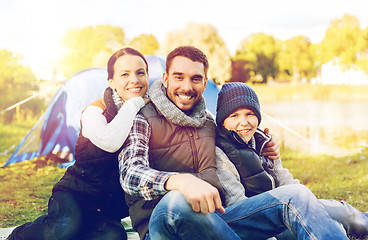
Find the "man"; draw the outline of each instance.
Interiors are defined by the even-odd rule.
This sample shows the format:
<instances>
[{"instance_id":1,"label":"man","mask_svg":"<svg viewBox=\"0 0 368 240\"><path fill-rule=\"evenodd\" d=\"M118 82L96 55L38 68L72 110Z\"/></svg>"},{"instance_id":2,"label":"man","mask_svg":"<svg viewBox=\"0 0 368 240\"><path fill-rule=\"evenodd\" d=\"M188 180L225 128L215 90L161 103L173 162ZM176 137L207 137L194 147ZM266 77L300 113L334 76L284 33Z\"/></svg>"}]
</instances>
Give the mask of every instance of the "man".
<instances>
[{"instance_id":1,"label":"man","mask_svg":"<svg viewBox=\"0 0 368 240\"><path fill-rule=\"evenodd\" d=\"M167 56L166 71L163 75L163 81L154 82L150 90L151 104L147 105L137 116L127 140L119 157L119 167L121 175L121 185L127 194L126 198L133 226L142 239L264 239L275 235L289 228L300 239L348 239L343 229L329 217L315 197L307 188L300 185L282 187L238 202L225 209L222 204L226 197L216 173L215 128L215 123L206 113L206 107L202 94L206 87L207 81L208 62L206 56L197 48L190 46L183 46L175 49Z\"/></svg>"}]
</instances>

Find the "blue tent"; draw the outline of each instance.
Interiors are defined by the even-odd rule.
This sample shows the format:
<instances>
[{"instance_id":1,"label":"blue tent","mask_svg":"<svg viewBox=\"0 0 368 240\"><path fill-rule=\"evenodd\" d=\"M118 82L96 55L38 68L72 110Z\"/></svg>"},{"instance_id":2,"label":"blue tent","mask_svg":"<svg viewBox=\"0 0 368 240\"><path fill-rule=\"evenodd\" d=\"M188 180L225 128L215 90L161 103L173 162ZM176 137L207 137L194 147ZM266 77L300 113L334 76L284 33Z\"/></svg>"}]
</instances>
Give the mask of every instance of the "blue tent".
<instances>
[{"instance_id":1,"label":"blue tent","mask_svg":"<svg viewBox=\"0 0 368 240\"><path fill-rule=\"evenodd\" d=\"M47 109L30 131L19 144L4 166L14 163L32 159L41 156L49 156L53 155L69 163L61 165L65 167L73 163L75 150L74 148L77 140L80 129L80 118L82 110L94 101L102 97L105 89L108 85L107 78L107 72L105 68L89 68L73 75L70 79L66 81L53 98ZM165 70L165 60L160 57L149 55L146 57L149 67L150 85L156 80L162 78L162 74ZM214 114L216 109L217 95L219 90L214 82L209 79L204 95L208 110Z\"/></svg>"}]
</instances>

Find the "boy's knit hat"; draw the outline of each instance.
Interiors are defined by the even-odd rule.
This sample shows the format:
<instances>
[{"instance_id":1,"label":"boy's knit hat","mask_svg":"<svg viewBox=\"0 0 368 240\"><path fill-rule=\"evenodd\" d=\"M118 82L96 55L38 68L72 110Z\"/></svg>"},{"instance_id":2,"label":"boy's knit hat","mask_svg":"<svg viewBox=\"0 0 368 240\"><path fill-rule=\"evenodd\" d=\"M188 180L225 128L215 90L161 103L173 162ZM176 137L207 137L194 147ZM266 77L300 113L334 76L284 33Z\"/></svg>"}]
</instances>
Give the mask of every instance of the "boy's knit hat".
<instances>
[{"instance_id":1,"label":"boy's knit hat","mask_svg":"<svg viewBox=\"0 0 368 240\"><path fill-rule=\"evenodd\" d=\"M258 98L254 90L248 85L244 83L238 82L231 82L223 84L223 85L218 95L216 117L216 122L218 126L221 126L226 118L232 113L238 109L244 107L253 110L253 111L258 119L258 126L261 121L261 117L260 106Z\"/></svg>"}]
</instances>

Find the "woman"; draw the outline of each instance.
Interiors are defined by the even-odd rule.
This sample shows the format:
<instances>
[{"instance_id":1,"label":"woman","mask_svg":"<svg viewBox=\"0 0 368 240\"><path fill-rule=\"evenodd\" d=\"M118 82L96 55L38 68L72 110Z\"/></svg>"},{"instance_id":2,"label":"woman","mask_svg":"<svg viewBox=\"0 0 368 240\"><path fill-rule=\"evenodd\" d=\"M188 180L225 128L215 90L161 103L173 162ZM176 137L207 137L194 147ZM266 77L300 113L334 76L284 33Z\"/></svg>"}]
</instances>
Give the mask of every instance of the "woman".
<instances>
[{"instance_id":1,"label":"woman","mask_svg":"<svg viewBox=\"0 0 368 240\"><path fill-rule=\"evenodd\" d=\"M118 239L127 239L127 235L121 223L121 219L128 216L128 209L124 200L124 193L119 184L119 178L117 156L129 132L136 114L145 104L144 97L148 89L148 63L142 54L133 48L123 48L114 53L110 58L107 65L109 87L105 90L104 97L94 102L83 111L81 118L81 129L76 146L75 164L67 169L66 173L54 187L48 205L48 214L40 217L33 222L27 223L16 228L9 237L9 239Z\"/></svg>"}]
</instances>

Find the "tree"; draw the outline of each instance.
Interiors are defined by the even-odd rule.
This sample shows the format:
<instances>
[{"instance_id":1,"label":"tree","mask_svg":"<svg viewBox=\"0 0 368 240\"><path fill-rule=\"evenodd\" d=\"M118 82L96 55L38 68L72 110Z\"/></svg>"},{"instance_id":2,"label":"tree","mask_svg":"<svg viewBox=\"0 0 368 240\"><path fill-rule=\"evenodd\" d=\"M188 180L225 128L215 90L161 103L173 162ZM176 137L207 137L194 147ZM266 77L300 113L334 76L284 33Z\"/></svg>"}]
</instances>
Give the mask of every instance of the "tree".
<instances>
[{"instance_id":1,"label":"tree","mask_svg":"<svg viewBox=\"0 0 368 240\"><path fill-rule=\"evenodd\" d=\"M325 34L324 38L318 46L317 51L317 56L321 63L325 63L337 57L338 61L340 65L344 65L348 68L352 65L357 63L357 53L361 52L367 47L366 40L364 40L364 33L360 27L359 19L353 16L346 14L340 19L335 19L330 22L330 25Z\"/></svg>"},{"instance_id":2,"label":"tree","mask_svg":"<svg viewBox=\"0 0 368 240\"><path fill-rule=\"evenodd\" d=\"M357 64L360 68L368 73L368 27L362 31L362 37L360 42L359 43L360 47L360 51L357 54L358 57Z\"/></svg>"},{"instance_id":3,"label":"tree","mask_svg":"<svg viewBox=\"0 0 368 240\"><path fill-rule=\"evenodd\" d=\"M229 82L246 82L251 78L250 73L250 69L249 64L251 64L247 61L242 59L237 59L239 60L232 60L232 76Z\"/></svg>"},{"instance_id":4,"label":"tree","mask_svg":"<svg viewBox=\"0 0 368 240\"><path fill-rule=\"evenodd\" d=\"M1 110L5 109L10 106L32 95L33 91L38 90L38 85L36 77L29 67L20 64L22 57L2 48L0 51L0 93L2 97L2 101L0 102L0 106ZM43 106L39 101L37 104L32 106L32 110L31 112L33 115L38 114ZM8 122L12 121L14 117L15 110L7 112L2 117Z\"/></svg>"},{"instance_id":5,"label":"tree","mask_svg":"<svg viewBox=\"0 0 368 240\"><path fill-rule=\"evenodd\" d=\"M153 55L159 48L159 44L156 38L156 37L151 34L142 34L138 36L131 40L129 46L138 50L143 54L146 55Z\"/></svg>"},{"instance_id":6,"label":"tree","mask_svg":"<svg viewBox=\"0 0 368 240\"><path fill-rule=\"evenodd\" d=\"M231 60L229 52L224 42L218 33L217 29L210 24L188 23L184 30L178 30L168 33L165 39L164 43L161 47L159 51L161 55L166 55L172 50L178 46L183 45L192 45L200 49L207 55L209 63L209 68L208 77L214 80L218 84L222 84L229 80L231 76Z\"/></svg>"},{"instance_id":7,"label":"tree","mask_svg":"<svg viewBox=\"0 0 368 240\"><path fill-rule=\"evenodd\" d=\"M239 48L236 52L234 59L237 60L241 59L249 62L251 72L253 72L253 75L258 75L262 76L262 83L267 83L267 79L269 76L274 77L276 76L278 70L276 62L276 58L278 50L277 41L273 36L262 33L256 33L251 35L247 38L242 41Z\"/></svg>"},{"instance_id":8,"label":"tree","mask_svg":"<svg viewBox=\"0 0 368 240\"><path fill-rule=\"evenodd\" d=\"M89 67L100 66L106 66L107 61L111 54L124 46L124 38L125 36L123 30L119 27L107 25L99 25L95 26L89 26L81 29L77 28L70 29L65 35L62 40L62 44L65 49L65 52L61 60L61 66L64 76L68 77L76 72Z\"/></svg>"},{"instance_id":9,"label":"tree","mask_svg":"<svg viewBox=\"0 0 368 240\"><path fill-rule=\"evenodd\" d=\"M312 45L309 39L302 36L297 36L299 37L294 37L288 40L281 42L281 46L278 54L277 61L279 68L280 75L285 75L285 73L293 77L293 80L300 80L300 78L305 77L312 76L314 73L314 61L312 55L312 51L311 49Z\"/></svg>"}]
</instances>

